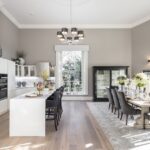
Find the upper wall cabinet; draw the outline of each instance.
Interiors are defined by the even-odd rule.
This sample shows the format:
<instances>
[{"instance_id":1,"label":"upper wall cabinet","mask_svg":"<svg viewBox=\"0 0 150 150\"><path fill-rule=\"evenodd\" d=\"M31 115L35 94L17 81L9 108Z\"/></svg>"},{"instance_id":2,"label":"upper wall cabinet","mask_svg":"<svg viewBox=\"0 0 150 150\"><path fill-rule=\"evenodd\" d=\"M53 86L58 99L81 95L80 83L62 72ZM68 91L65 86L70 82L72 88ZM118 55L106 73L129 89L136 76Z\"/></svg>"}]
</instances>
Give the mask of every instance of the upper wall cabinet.
<instances>
[{"instance_id":1,"label":"upper wall cabinet","mask_svg":"<svg viewBox=\"0 0 150 150\"><path fill-rule=\"evenodd\" d=\"M0 73L7 74L7 60L2 58L0 58Z\"/></svg>"},{"instance_id":2,"label":"upper wall cabinet","mask_svg":"<svg viewBox=\"0 0 150 150\"><path fill-rule=\"evenodd\" d=\"M32 65L17 65L16 63L16 76L19 77L32 77L37 75L36 70L36 66Z\"/></svg>"}]
</instances>

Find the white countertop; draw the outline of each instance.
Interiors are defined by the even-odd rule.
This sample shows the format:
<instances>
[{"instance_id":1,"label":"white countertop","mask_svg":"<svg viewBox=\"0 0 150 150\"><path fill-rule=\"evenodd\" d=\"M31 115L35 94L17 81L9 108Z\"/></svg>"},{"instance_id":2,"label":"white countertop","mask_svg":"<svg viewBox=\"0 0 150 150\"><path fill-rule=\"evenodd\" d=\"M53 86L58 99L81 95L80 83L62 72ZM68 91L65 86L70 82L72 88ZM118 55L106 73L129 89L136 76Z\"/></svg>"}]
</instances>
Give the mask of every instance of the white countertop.
<instances>
[{"instance_id":1,"label":"white countertop","mask_svg":"<svg viewBox=\"0 0 150 150\"><path fill-rule=\"evenodd\" d=\"M53 90L50 91L47 89L42 91L40 96L34 97L28 97L25 95L29 95L34 93L38 93L36 90L34 91L23 94L11 99L12 100L27 100L31 99L29 100L42 99L46 99L55 91Z\"/></svg>"}]
</instances>

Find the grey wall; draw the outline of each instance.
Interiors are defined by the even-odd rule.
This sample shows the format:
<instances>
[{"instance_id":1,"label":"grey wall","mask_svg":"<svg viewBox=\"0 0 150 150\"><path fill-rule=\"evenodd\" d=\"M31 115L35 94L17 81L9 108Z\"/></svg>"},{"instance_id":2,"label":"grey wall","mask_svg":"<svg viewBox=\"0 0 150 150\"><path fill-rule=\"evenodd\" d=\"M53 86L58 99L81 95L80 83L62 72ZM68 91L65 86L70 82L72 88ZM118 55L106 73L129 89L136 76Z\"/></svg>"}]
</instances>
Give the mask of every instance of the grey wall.
<instances>
[{"instance_id":1,"label":"grey wall","mask_svg":"<svg viewBox=\"0 0 150 150\"><path fill-rule=\"evenodd\" d=\"M9 59L14 58L16 54L16 50L18 49L18 35L19 35L17 27L12 23L0 12L0 46L2 47L3 51L3 55L2 57Z\"/></svg>"},{"instance_id":2,"label":"grey wall","mask_svg":"<svg viewBox=\"0 0 150 150\"><path fill-rule=\"evenodd\" d=\"M131 66L131 31L127 29L86 29L85 32L86 36L85 40L81 43L79 44L87 44L90 46L89 57L89 94L91 97L92 93L92 66L97 65L126 65ZM56 37L56 34L57 30L51 29L21 29L19 32L19 40L20 38L19 45L20 43L19 48L26 52L26 60L27 64L35 64L40 61L48 61L52 62L53 65L55 65L55 56L54 45L56 44L60 44L60 43Z\"/></svg>"},{"instance_id":3,"label":"grey wall","mask_svg":"<svg viewBox=\"0 0 150 150\"><path fill-rule=\"evenodd\" d=\"M150 21L147 22L136 27L132 29L132 66L133 74L138 73L136 72L140 72L144 69L149 69L150 71L150 64L147 63L148 58L150 58Z\"/></svg>"}]
</instances>

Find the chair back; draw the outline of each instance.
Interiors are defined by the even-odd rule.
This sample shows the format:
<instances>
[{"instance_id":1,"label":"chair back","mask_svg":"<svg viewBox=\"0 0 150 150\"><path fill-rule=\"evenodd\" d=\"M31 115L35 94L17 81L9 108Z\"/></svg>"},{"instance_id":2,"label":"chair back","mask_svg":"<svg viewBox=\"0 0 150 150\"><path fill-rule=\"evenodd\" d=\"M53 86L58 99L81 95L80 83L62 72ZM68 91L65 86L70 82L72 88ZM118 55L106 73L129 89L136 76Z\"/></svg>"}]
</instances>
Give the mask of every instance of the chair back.
<instances>
[{"instance_id":1,"label":"chair back","mask_svg":"<svg viewBox=\"0 0 150 150\"><path fill-rule=\"evenodd\" d=\"M128 109L128 105L129 106L127 103L124 92L117 91L118 99L119 97L119 102L121 107L121 111L124 113L127 113Z\"/></svg>"},{"instance_id":2,"label":"chair back","mask_svg":"<svg viewBox=\"0 0 150 150\"><path fill-rule=\"evenodd\" d=\"M111 89L112 96L114 101L115 108L120 109L120 105L118 97L116 91L116 89L112 88L114 89Z\"/></svg>"},{"instance_id":3,"label":"chair back","mask_svg":"<svg viewBox=\"0 0 150 150\"><path fill-rule=\"evenodd\" d=\"M106 89L107 93L107 97L109 101L110 104L114 104L114 102L110 88L108 88Z\"/></svg>"},{"instance_id":4,"label":"chair back","mask_svg":"<svg viewBox=\"0 0 150 150\"><path fill-rule=\"evenodd\" d=\"M49 99L46 99L46 108L51 107L55 107L59 105L60 105L61 101L61 96L60 91L57 91L57 90L52 94L54 95L53 100Z\"/></svg>"}]
</instances>

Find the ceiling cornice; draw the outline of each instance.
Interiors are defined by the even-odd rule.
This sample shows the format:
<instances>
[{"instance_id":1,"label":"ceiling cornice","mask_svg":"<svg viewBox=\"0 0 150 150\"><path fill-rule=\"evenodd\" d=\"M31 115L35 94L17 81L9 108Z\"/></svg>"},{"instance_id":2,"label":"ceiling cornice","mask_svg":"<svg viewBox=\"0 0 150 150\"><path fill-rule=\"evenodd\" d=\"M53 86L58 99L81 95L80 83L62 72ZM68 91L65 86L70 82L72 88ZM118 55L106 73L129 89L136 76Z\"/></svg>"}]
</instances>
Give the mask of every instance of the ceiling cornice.
<instances>
[{"instance_id":1,"label":"ceiling cornice","mask_svg":"<svg viewBox=\"0 0 150 150\"><path fill-rule=\"evenodd\" d=\"M14 18L16 17L12 17L14 16L10 14L4 6L4 5L0 0L0 10L11 22L19 28L20 28L20 23Z\"/></svg>"},{"instance_id":2,"label":"ceiling cornice","mask_svg":"<svg viewBox=\"0 0 150 150\"><path fill-rule=\"evenodd\" d=\"M20 29L56 29L60 28L64 26L66 27L70 27L70 25L62 24L20 24L14 16L6 9L4 5L1 1L1 0L0 1L0 11L14 24ZM131 24L75 24L73 25L79 28L96 29L106 29L104 28L109 29L128 29L133 28L150 20L150 16L147 16L143 18L142 19L135 22Z\"/></svg>"},{"instance_id":3,"label":"ceiling cornice","mask_svg":"<svg viewBox=\"0 0 150 150\"><path fill-rule=\"evenodd\" d=\"M131 28L131 25L121 24L116 25L118 24L74 24L72 25L78 28L93 29L105 29L103 28L109 29L113 28L115 29L130 28ZM44 24L39 25L41 24L23 24L19 26L21 27L19 28L24 29L56 29L64 27L62 26L67 27L69 27L67 28L71 27L71 25L65 24L58 24L60 25L56 24L46 24L48 25Z\"/></svg>"}]
</instances>

